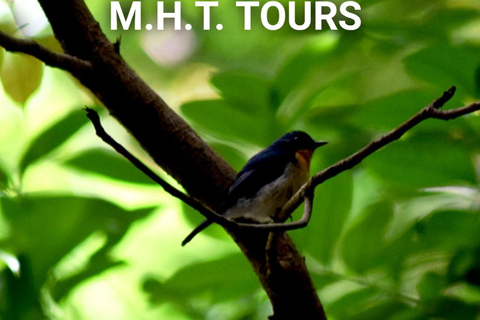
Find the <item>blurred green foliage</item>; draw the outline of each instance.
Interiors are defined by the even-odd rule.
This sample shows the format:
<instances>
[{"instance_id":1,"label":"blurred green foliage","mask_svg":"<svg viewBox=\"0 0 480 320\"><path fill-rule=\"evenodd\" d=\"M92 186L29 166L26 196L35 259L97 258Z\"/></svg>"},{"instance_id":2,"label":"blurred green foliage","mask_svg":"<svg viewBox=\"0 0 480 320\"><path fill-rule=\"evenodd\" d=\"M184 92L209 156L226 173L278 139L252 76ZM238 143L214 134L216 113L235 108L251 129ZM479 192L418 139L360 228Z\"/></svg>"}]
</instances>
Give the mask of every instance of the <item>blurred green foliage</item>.
<instances>
[{"instance_id":1,"label":"blurred green foliage","mask_svg":"<svg viewBox=\"0 0 480 320\"><path fill-rule=\"evenodd\" d=\"M0 50L1 71L0 108L0 319L264 319L271 313L267 298L246 260L219 227L212 227L185 248L180 248L181 239L201 216L174 201L98 140L80 108L94 104L96 100L66 73L41 66L37 61ZM287 27L273 32L261 27L258 9L252 11L252 31L243 31L243 12L232 2L223 2L212 13L212 24L224 23L224 30L199 31L110 31L110 1L86 1L108 37L113 40L122 35L121 54L237 171L253 154L287 131L298 128L331 143L318 151L312 164L312 174L352 153L377 137L403 122L454 84L458 92L445 108L458 107L480 99L480 2L473 0L406 1L394 0L360 0L362 25L357 31L293 31ZM317 189L312 220L307 228L291 233L305 257L329 319L480 319L480 214L479 172L480 118L476 113L447 123L432 119L411 130L406 136L365 160L360 166L323 184ZM18 23L22 13L19 2L0 2L0 30L26 32ZM203 12L190 1L182 1L184 22L201 26ZM121 128L104 117L109 131L144 159L149 161ZM28 35L51 49L59 49L47 25ZM143 1L143 21L155 21L155 1ZM132 2L120 1L127 7Z\"/></svg>"}]
</instances>

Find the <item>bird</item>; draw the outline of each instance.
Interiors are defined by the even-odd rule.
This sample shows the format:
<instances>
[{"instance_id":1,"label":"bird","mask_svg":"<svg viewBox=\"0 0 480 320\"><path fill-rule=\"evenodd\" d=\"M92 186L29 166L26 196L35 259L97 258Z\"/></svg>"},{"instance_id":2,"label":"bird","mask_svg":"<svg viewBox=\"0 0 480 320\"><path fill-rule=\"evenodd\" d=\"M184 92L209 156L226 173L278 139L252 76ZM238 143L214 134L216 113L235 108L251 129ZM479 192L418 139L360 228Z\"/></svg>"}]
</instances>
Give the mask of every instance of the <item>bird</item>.
<instances>
[{"instance_id":1,"label":"bird","mask_svg":"<svg viewBox=\"0 0 480 320\"><path fill-rule=\"evenodd\" d=\"M306 133L302 131L292 131L275 140L272 144L252 157L239 172L229 189L225 200L217 211L221 215L234 220L240 219L257 223L272 223L275 216L287 202L310 177L309 171L311 158L315 149L326 144L326 141L315 141ZM182 242L183 247L189 242L200 232L210 225L212 221L207 219L195 228Z\"/></svg>"}]
</instances>

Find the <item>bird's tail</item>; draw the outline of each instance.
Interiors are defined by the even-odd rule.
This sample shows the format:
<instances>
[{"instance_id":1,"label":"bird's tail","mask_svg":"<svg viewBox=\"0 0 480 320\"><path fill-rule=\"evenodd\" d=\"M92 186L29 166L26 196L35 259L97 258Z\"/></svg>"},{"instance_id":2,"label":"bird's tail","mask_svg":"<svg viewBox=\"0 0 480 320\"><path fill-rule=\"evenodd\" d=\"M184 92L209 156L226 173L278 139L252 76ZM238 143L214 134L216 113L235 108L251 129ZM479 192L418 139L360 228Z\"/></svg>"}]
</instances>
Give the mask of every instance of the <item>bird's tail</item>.
<instances>
[{"instance_id":1,"label":"bird's tail","mask_svg":"<svg viewBox=\"0 0 480 320\"><path fill-rule=\"evenodd\" d=\"M181 245L184 246L189 242L200 232L212 224L212 221L210 220L205 220L198 226L182 241Z\"/></svg>"}]
</instances>

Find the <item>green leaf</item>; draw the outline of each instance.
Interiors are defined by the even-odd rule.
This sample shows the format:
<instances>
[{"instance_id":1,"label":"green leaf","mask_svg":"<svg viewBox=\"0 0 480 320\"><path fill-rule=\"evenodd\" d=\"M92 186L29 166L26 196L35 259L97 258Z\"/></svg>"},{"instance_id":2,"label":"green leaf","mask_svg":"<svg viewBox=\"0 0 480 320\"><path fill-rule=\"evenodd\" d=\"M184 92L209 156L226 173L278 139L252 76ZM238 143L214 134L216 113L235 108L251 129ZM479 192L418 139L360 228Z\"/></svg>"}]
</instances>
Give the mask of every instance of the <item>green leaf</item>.
<instances>
[{"instance_id":1,"label":"green leaf","mask_svg":"<svg viewBox=\"0 0 480 320\"><path fill-rule=\"evenodd\" d=\"M305 48L296 55L290 58L277 73L274 83L274 87L278 97L278 101L281 102L289 95L291 91L303 84L308 77L315 73L316 69L326 63L326 59L323 47L329 47L336 41L334 37L330 37L326 36L318 41L315 47L312 46Z\"/></svg>"},{"instance_id":2,"label":"green leaf","mask_svg":"<svg viewBox=\"0 0 480 320\"><path fill-rule=\"evenodd\" d=\"M445 278L441 275L433 272L429 272L424 275L420 281L417 286L417 290L419 295L422 300L429 300L431 301L437 299L441 292L444 288L446 284Z\"/></svg>"},{"instance_id":3,"label":"green leaf","mask_svg":"<svg viewBox=\"0 0 480 320\"><path fill-rule=\"evenodd\" d=\"M344 261L351 270L361 274L366 273L381 266L380 257L385 244L384 236L393 215L393 211L392 204L387 202L380 202L369 207L361 213L361 220L348 230L341 244L341 254Z\"/></svg>"},{"instance_id":4,"label":"green leaf","mask_svg":"<svg viewBox=\"0 0 480 320\"><path fill-rule=\"evenodd\" d=\"M369 287L368 285L363 288L355 290L341 296L342 297L332 304L328 306L326 311L329 316L336 319L363 320L382 319L391 319L390 316L408 310L408 306L404 303L390 297L374 287Z\"/></svg>"},{"instance_id":5,"label":"green leaf","mask_svg":"<svg viewBox=\"0 0 480 320\"><path fill-rule=\"evenodd\" d=\"M448 210L433 213L418 223L415 227L417 231L421 247L424 251L441 250L449 252L464 248L480 245L480 241L478 235L480 232L480 223L478 219L478 212L474 212L455 210Z\"/></svg>"},{"instance_id":6,"label":"green leaf","mask_svg":"<svg viewBox=\"0 0 480 320\"><path fill-rule=\"evenodd\" d=\"M427 309L426 314L423 319L435 319L456 320L460 319L465 320L474 320L478 319L478 306L476 305L469 304L465 302L450 298L442 298L435 301L431 307Z\"/></svg>"},{"instance_id":7,"label":"green leaf","mask_svg":"<svg viewBox=\"0 0 480 320\"><path fill-rule=\"evenodd\" d=\"M75 168L100 174L112 178L136 183L155 184L155 182L148 177L127 160L112 150L101 148L97 148L95 149L90 149L67 161L66 164L74 167Z\"/></svg>"},{"instance_id":8,"label":"green leaf","mask_svg":"<svg viewBox=\"0 0 480 320\"><path fill-rule=\"evenodd\" d=\"M355 68L344 68L337 70L333 70L329 67L325 67L312 74L305 78L303 83L301 83L298 87L290 88L289 94L283 99L277 113L277 117L279 122L290 128L295 125L298 121L304 117L308 110L316 106L318 101L322 101L322 95L327 90L333 87L337 84L347 81L351 81L357 71ZM351 100L348 94L341 94L336 97L340 97L344 98L343 103L347 103Z\"/></svg>"},{"instance_id":9,"label":"green leaf","mask_svg":"<svg viewBox=\"0 0 480 320\"><path fill-rule=\"evenodd\" d=\"M460 183L476 184L475 173L471 160L471 156L465 149L460 141L453 139L444 133L423 133L412 136L408 139L399 141L392 144L369 157L364 162L366 167L371 170L380 178L394 186L410 189L417 188L415 189L438 186L456 185Z\"/></svg>"},{"instance_id":10,"label":"green leaf","mask_svg":"<svg viewBox=\"0 0 480 320\"><path fill-rule=\"evenodd\" d=\"M4 58L5 52L3 48L0 48L0 71L2 68Z\"/></svg>"},{"instance_id":11,"label":"green leaf","mask_svg":"<svg viewBox=\"0 0 480 320\"><path fill-rule=\"evenodd\" d=\"M182 114L192 121L204 130L217 134L223 139L236 141L241 140L246 141L258 145L265 146L271 143L277 137L275 129L273 131L267 129L272 128L272 119L252 114L244 110L240 110L229 105L226 101L220 100L209 100L207 101L199 101L187 103L181 106ZM271 136L276 136L273 140Z\"/></svg>"},{"instance_id":12,"label":"green leaf","mask_svg":"<svg viewBox=\"0 0 480 320\"><path fill-rule=\"evenodd\" d=\"M29 148L22 159L20 167L22 172L26 169L26 167L35 161L51 152L62 144L81 127L89 120L82 109L71 113L35 138L31 143Z\"/></svg>"},{"instance_id":13,"label":"green leaf","mask_svg":"<svg viewBox=\"0 0 480 320\"><path fill-rule=\"evenodd\" d=\"M392 316L396 316L396 315L410 310L408 305L404 302L393 299L387 296L378 295L376 301L366 301L365 304L368 307L365 311L357 313L353 313L349 319L354 320L387 319L392 320ZM360 308L364 305L360 305L358 307ZM411 318L408 320L412 320L416 318Z\"/></svg>"},{"instance_id":14,"label":"green leaf","mask_svg":"<svg viewBox=\"0 0 480 320\"><path fill-rule=\"evenodd\" d=\"M330 57L323 57L321 53L313 51L306 54L305 61L301 60L305 57L301 54L286 65L280 72L275 82L274 91L280 104L277 113L278 121L289 128L295 125L305 114L310 109L318 105L322 105L324 101L323 94L329 101L326 103L331 106L335 102L341 101L342 104L350 104L352 100L358 102L358 98L355 100L355 95L350 93L352 87L346 88L348 83L354 86L358 85L358 80L360 67L355 64L344 65L338 64L339 60L334 60ZM337 92L330 96L327 91L337 87L335 91ZM364 61L356 56L355 59ZM333 96L333 100L328 98Z\"/></svg>"},{"instance_id":15,"label":"green leaf","mask_svg":"<svg viewBox=\"0 0 480 320\"><path fill-rule=\"evenodd\" d=\"M144 283L144 290L150 294L152 301L161 303L166 301L191 299L203 294L207 294L213 301L218 302L241 297L251 293L259 289L259 285L247 261L243 255L239 254L235 254L217 260L199 263L187 266L176 273L166 281L162 283L152 278L148 280Z\"/></svg>"},{"instance_id":16,"label":"green leaf","mask_svg":"<svg viewBox=\"0 0 480 320\"><path fill-rule=\"evenodd\" d=\"M0 160L0 192L4 191L8 186L9 178L8 174L3 168L3 164Z\"/></svg>"},{"instance_id":17,"label":"green leaf","mask_svg":"<svg viewBox=\"0 0 480 320\"><path fill-rule=\"evenodd\" d=\"M342 295L340 299L331 304L328 308L328 314L333 317L339 319L343 319L347 318L349 319L354 315L360 313L365 310L370 303L377 295L373 288L361 288Z\"/></svg>"},{"instance_id":18,"label":"green leaf","mask_svg":"<svg viewBox=\"0 0 480 320\"><path fill-rule=\"evenodd\" d=\"M30 56L22 54L6 52L2 66L0 76L4 89L10 97L22 105L24 105L28 98L40 85L43 73L43 69L42 62Z\"/></svg>"},{"instance_id":19,"label":"green leaf","mask_svg":"<svg viewBox=\"0 0 480 320\"><path fill-rule=\"evenodd\" d=\"M364 128L384 130L390 130L396 127L420 111L425 106L435 99L435 94L439 95L441 92L431 94L423 90L409 90L385 96L368 102L357 109L354 115L351 119L355 124Z\"/></svg>"},{"instance_id":20,"label":"green leaf","mask_svg":"<svg viewBox=\"0 0 480 320\"><path fill-rule=\"evenodd\" d=\"M433 35L439 34L439 30L444 29L447 33L461 28L476 20L480 17L480 12L477 10L472 10L472 8L459 6L460 7L447 7L439 8L431 17L428 22L425 20L425 30Z\"/></svg>"},{"instance_id":21,"label":"green leaf","mask_svg":"<svg viewBox=\"0 0 480 320\"><path fill-rule=\"evenodd\" d=\"M238 150L225 144L219 143L210 143L211 147L223 157L237 172L240 171L242 167L246 164L247 160L248 160L244 154L243 154Z\"/></svg>"},{"instance_id":22,"label":"green leaf","mask_svg":"<svg viewBox=\"0 0 480 320\"><path fill-rule=\"evenodd\" d=\"M453 282L457 282L463 280L476 285L480 287L480 251L478 247L469 247L471 248L460 249L453 257L448 267L448 277L449 281Z\"/></svg>"},{"instance_id":23,"label":"green leaf","mask_svg":"<svg viewBox=\"0 0 480 320\"><path fill-rule=\"evenodd\" d=\"M333 255L336 249L342 231L349 214L352 202L353 192L353 182L351 173L346 172L322 184L316 191L316 195L314 199L313 214L307 229L303 232L291 233L303 243L304 249L323 264L328 265L332 260Z\"/></svg>"},{"instance_id":24,"label":"green leaf","mask_svg":"<svg viewBox=\"0 0 480 320\"><path fill-rule=\"evenodd\" d=\"M142 210L129 212L107 202L96 199L72 197L25 197L23 198L0 198L3 214L10 227L10 237L2 244L12 253L23 256L28 260L31 267L32 284L34 291L38 293L53 267L69 252L95 231L101 230L108 237L106 246L110 248L121 240L133 221L145 217L151 210Z\"/></svg>"},{"instance_id":25,"label":"green leaf","mask_svg":"<svg viewBox=\"0 0 480 320\"><path fill-rule=\"evenodd\" d=\"M395 237L392 239L384 239L382 244L384 247L378 258L381 263L388 269L389 275L393 280L401 281L401 278L405 271L406 265L405 260L413 256L417 253L418 243L413 239L416 239L416 233L410 229ZM389 237L392 230L393 229L389 229ZM397 219L396 225L399 223Z\"/></svg>"},{"instance_id":26,"label":"green leaf","mask_svg":"<svg viewBox=\"0 0 480 320\"><path fill-rule=\"evenodd\" d=\"M408 71L412 74L429 83L434 85L441 90L445 90L453 85L458 86L457 95L463 97L467 96L474 97L477 91L475 87L475 72L480 62L480 58L476 52L468 50L464 48L447 45L437 45L426 48L409 56L405 60L405 64Z\"/></svg>"},{"instance_id":27,"label":"green leaf","mask_svg":"<svg viewBox=\"0 0 480 320\"><path fill-rule=\"evenodd\" d=\"M19 275L15 274L9 269L3 270L0 274L0 279L3 285L0 291L0 316L4 319L22 319L29 320L44 319L42 307L38 294L32 286L32 272L30 263L27 257L21 255L16 258L22 267L21 274Z\"/></svg>"},{"instance_id":28,"label":"green leaf","mask_svg":"<svg viewBox=\"0 0 480 320\"><path fill-rule=\"evenodd\" d=\"M103 248L89 259L87 266L82 271L64 279L57 280L50 290L54 300L59 301L66 296L80 283L90 278L98 275L110 268L125 265L125 262L121 261L116 261L110 256L111 245L110 245Z\"/></svg>"},{"instance_id":29,"label":"green leaf","mask_svg":"<svg viewBox=\"0 0 480 320\"><path fill-rule=\"evenodd\" d=\"M228 103L244 111L261 115L270 111L270 86L268 81L262 77L250 74L237 72L227 72L223 73L216 73L211 79L211 83L218 89L219 89L222 96Z\"/></svg>"}]
</instances>

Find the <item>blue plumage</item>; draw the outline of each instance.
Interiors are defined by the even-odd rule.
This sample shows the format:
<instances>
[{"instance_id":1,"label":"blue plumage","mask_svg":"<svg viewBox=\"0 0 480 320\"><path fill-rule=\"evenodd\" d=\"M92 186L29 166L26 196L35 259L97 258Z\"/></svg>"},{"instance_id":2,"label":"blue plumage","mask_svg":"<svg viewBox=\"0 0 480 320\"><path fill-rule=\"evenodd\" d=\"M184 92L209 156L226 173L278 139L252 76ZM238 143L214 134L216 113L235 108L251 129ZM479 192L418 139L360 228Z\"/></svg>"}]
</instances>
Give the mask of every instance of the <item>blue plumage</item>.
<instances>
[{"instance_id":1,"label":"blue plumage","mask_svg":"<svg viewBox=\"0 0 480 320\"><path fill-rule=\"evenodd\" d=\"M301 131L294 131L284 135L267 148L260 152L250 159L238 174L228 193L226 200L218 211L228 217L233 219L241 217L261 223L271 222L274 215L288 200L309 177L309 168L310 158L314 150L327 142L316 142L307 134ZM206 220L192 231L182 243L183 246L190 241L193 237L213 222Z\"/></svg>"}]
</instances>

